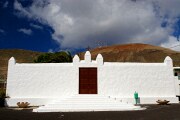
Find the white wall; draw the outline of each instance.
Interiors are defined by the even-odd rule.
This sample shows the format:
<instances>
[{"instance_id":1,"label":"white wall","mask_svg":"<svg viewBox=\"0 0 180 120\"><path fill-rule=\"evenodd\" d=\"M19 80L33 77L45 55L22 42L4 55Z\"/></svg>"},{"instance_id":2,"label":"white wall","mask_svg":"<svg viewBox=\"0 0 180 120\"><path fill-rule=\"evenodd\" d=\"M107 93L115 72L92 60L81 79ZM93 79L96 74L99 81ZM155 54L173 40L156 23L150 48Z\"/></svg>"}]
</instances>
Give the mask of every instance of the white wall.
<instances>
[{"instance_id":1,"label":"white wall","mask_svg":"<svg viewBox=\"0 0 180 120\"><path fill-rule=\"evenodd\" d=\"M135 91L139 93L139 96L144 97L174 97L175 95L174 77L173 75L172 68L167 67L165 64L159 63L153 63L155 64L147 63L140 63L142 64L134 63L122 63L116 64L110 63L106 65L106 63L101 68L100 66L98 71L99 77L98 76L99 82L99 93L101 94L115 96L122 97L120 96L127 97L133 97Z\"/></svg>"},{"instance_id":2,"label":"white wall","mask_svg":"<svg viewBox=\"0 0 180 120\"><path fill-rule=\"evenodd\" d=\"M140 103L153 103L159 98L165 98L170 100L174 102L178 102L176 95L177 83L174 78L173 73L172 61L168 56L163 63L103 63L103 59L101 55L98 55L96 61L91 61L90 53L88 51L84 61L79 60L78 56L74 56L73 63L44 63L40 64L38 63L24 64L20 64L16 63L14 58L10 58L8 68L7 91L7 95L11 97L7 99L7 106L15 106L17 102L22 101L30 101L32 105L39 105L46 104L51 101L57 99L61 99L69 96L78 95L79 89L79 67L98 67L98 95L102 95L114 97L127 101L131 102L134 100L133 97L134 92L137 91L144 102Z\"/></svg>"},{"instance_id":3,"label":"white wall","mask_svg":"<svg viewBox=\"0 0 180 120\"><path fill-rule=\"evenodd\" d=\"M77 94L78 88L77 81L78 73L78 68L69 63L70 64L15 64L13 70L12 68L11 74L8 75L7 88L7 93L11 98L15 97L19 98L23 97L28 98L35 97L51 97L49 98L61 96L66 96L74 94Z\"/></svg>"}]
</instances>

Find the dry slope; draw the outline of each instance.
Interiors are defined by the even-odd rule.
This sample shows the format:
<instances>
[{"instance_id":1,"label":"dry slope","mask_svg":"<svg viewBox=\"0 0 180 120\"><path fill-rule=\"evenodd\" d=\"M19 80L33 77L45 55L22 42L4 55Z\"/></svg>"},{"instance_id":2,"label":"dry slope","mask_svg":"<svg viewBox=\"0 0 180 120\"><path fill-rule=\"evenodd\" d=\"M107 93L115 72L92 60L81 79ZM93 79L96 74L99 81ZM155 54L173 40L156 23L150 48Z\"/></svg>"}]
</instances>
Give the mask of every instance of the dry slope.
<instances>
[{"instance_id":1,"label":"dry slope","mask_svg":"<svg viewBox=\"0 0 180 120\"><path fill-rule=\"evenodd\" d=\"M100 53L103 55L104 61L109 62L163 62L166 56L170 56L173 60L174 64L174 66L180 66L180 52L175 51L168 49L156 46L149 45L145 44L123 44L125 45L120 45L110 46L98 48L91 50L90 51L92 55L92 59L95 59L98 53ZM14 56L17 62L20 63L32 63L34 59L42 53L25 50L13 49L1 49L0 52L0 77L6 78L7 74L7 71L8 61L10 57ZM83 59L84 59L84 53L79 53L80 58Z\"/></svg>"},{"instance_id":2,"label":"dry slope","mask_svg":"<svg viewBox=\"0 0 180 120\"><path fill-rule=\"evenodd\" d=\"M180 52L175 51L165 48L162 47L145 44L125 44L123 45L119 45L103 47L98 48L90 50L92 57L92 59L96 60L95 59L98 53L101 53L104 59L104 61L109 62L141 62L145 63L158 62L163 62L166 56L170 56L173 60L174 64L174 66L180 66ZM84 53L79 53L80 58L81 60L84 59Z\"/></svg>"},{"instance_id":3,"label":"dry slope","mask_svg":"<svg viewBox=\"0 0 180 120\"><path fill-rule=\"evenodd\" d=\"M6 79L7 73L8 61L12 56L15 57L16 61L16 62L21 63L32 63L35 58L41 54L40 52L35 52L27 50L13 49L1 49L0 52L0 78Z\"/></svg>"}]
</instances>

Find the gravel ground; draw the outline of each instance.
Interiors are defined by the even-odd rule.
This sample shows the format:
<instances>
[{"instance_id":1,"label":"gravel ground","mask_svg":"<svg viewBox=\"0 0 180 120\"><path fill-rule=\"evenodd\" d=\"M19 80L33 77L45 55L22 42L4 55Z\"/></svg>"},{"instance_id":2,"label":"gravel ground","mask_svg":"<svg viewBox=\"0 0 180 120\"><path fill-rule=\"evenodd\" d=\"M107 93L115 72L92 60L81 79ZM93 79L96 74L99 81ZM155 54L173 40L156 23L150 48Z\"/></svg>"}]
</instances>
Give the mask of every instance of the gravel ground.
<instances>
[{"instance_id":1,"label":"gravel ground","mask_svg":"<svg viewBox=\"0 0 180 120\"><path fill-rule=\"evenodd\" d=\"M113 111L107 112L67 112L61 113L63 112L51 113L33 113L31 108L27 109L23 109L5 108L0 108L0 120L180 120L180 104L173 104L169 105L142 105L147 108L146 110L138 111L119 111L111 112Z\"/></svg>"}]
</instances>

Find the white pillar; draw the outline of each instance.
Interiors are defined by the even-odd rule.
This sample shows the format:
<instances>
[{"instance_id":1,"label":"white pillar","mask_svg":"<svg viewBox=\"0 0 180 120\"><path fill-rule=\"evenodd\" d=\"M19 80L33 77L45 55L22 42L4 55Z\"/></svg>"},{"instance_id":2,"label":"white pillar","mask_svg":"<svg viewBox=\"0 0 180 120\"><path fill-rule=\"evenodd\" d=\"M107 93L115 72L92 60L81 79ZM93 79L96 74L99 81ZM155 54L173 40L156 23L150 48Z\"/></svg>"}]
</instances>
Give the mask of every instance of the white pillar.
<instances>
[{"instance_id":1,"label":"white pillar","mask_svg":"<svg viewBox=\"0 0 180 120\"><path fill-rule=\"evenodd\" d=\"M15 65L16 63L16 61L14 57L11 57L8 62L8 68Z\"/></svg>"},{"instance_id":2,"label":"white pillar","mask_svg":"<svg viewBox=\"0 0 180 120\"><path fill-rule=\"evenodd\" d=\"M101 54L98 54L96 58L96 61L98 65L103 65L103 58Z\"/></svg>"},{"instance_id":3,"label":"white pillar","mask_svg":"<svg viewBox=\"0 0 180 120\"><path fill-rule=\"evenodd\" d=\"M12 82L13 78L14 70L16 62L15 58L13 57L11 57L8 62L8 68L7 77L6 90L6 95L10 96L9 95L9 90L12 89L10 85L8 85L14 82Z\"/></svg>"},{"instance_id":4,"label":"white pillar","mask_svg":"<svg viewBox=\"0 0 180 120\"><path fill-rule=\"evenodd\" d=\"M173 63L172 59L168 56L167 56L164 61L165 64L170 67L173 67Z\"/></svg>"},{"instance_id":5,"label":"white pillar","mask_svg":"<svg viewBox=\"0 0 180 120\"><path fill-rule=\"evenodd\" d=\"M75 55L73 59L73 64L78 64L80 61L80 59L78 55Z\"/></svg>"},{"instance_id":6,"label":"white pillar","mask_svg":"<svg viewBox=\"0 0 180 120\"><path fill-rule=\"evenodd\" d=\"M91 61L91 55L89 51L86 51L84 58L86 63L90 63Z\"/></svg>"}]
</instances>

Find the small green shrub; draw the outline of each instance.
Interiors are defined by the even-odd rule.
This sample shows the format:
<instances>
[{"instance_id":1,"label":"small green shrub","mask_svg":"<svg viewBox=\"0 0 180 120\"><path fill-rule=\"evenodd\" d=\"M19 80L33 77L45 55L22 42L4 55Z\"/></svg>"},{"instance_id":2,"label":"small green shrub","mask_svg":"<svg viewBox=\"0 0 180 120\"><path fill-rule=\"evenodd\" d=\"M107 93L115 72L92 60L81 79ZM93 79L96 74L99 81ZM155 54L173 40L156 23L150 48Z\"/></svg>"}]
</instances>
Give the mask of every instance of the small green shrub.
<instances>
[{"instance_id":1,"label":"small green shrub","mask_svg":"<svg viewBox=\"0 0 180 120\"><path fill-rule=\"evenodd\" d=\"M72 62L72 57L70 52L62 51L61 52L51 53L46 53L42 54L37 58L33 61L36 63L61 63L68 62Z\"/></svg>"}]
</instances>

